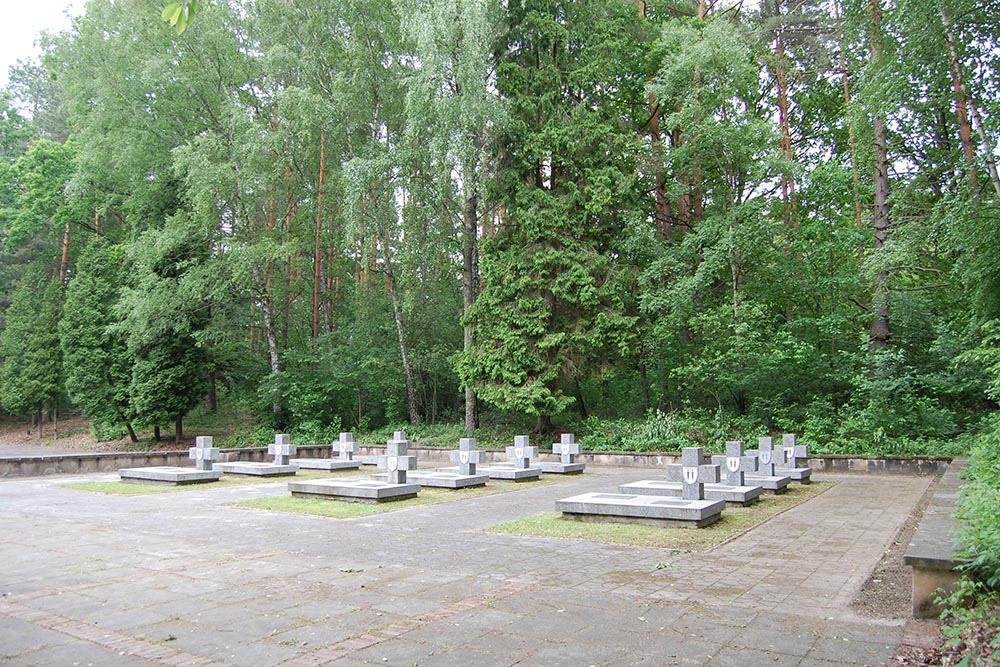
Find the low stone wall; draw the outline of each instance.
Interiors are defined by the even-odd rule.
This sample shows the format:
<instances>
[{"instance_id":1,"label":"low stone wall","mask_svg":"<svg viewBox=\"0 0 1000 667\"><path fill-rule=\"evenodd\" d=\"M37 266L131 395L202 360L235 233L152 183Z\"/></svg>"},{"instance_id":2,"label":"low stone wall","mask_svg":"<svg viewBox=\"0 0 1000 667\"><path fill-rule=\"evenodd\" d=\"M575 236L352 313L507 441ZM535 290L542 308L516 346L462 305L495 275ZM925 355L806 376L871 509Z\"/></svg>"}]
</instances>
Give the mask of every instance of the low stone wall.
<instances>
[{"instance_id":1,"label":"low stone wall","mask_svg":"<svg viewBox=\"0 0 1000 667\"><path fill-rule=\"evenodd\" d=\"M186 449L174 451L140 452L84 453L72 455L0 458L0 478L98 472L114 472L121 468L164 465L179 466L193 466ZM808 459L809 466L819 472L926 475L941 474L947 469L950 459L935 457L907 457L901 458L834 456L814 456ZM585 452L578 458L589 465L648 469L661 468L666 464L679 462L680 454L676 452ZM222 449L220 461L268 461L267 447L239 449ZM412 451L422 466L433 463L450 464L450 449L414 447ZM329 445L297 446L297 458L325 458L331 456L332 451ZM356 457L384 454L384 446L356 445ZM485 457L491 462L507 460L502 450L484 450ZM559 457L543 451L539 458L544 461L556 461Z\"/></svg>"}]
</instances>

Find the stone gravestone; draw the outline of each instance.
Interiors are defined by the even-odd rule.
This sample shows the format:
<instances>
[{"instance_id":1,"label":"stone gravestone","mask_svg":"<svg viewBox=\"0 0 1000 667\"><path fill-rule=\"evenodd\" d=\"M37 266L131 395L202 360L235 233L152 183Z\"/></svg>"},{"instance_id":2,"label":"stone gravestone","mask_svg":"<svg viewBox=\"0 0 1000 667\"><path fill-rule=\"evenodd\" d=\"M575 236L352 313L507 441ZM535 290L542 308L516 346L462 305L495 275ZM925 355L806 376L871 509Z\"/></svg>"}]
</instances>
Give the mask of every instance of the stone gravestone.
<instances>
[{"instance_id":1,"label":"stone gravestone","mask_svg":"<svg viewBox=\"0 0 1000 667\"><path fill-rule=\"evenodd\" d=\"M189 448L189 457L195 461L195 469L201 471L213 471L213 463L219 459L220 449L213 447L213 438L210 436L197 436L195 442L195 447Z\"/></svg>"},{"instance_id":2,"label":"stone gravestone","mask_svg":"<svg viewBox=\"0 0 1000 667\"><path fill-rule=\"evenodd\" d=\"M290 464L290 458L296 454L297 448L290 443L290 434L276 434L274 443L268 446L268 453L274 457L274 465L282 466L286 466Z\"/></svg>"},{"instance_id":3,"label":"stone gravestone","mask_svg":"<svg viewBox=\"0 0 1000 667\"><path fill-rule=\"evenodd\" d=\"M274 457L274 462L249 462L237 461L217 464L215 468L228 474L254 476L284 476L295 475L300 467L289 459L296 454L296 447L292 445L288 434L275 434L274 443L268 445L267 453Z\"/></svg>"},{"instance_id":4,"label":"stone gravestone","mask_svg":"<svg viewBox=\"0 0 1000 667\"><path fill-rule=\"evenodd\" d=\"M758 440L759 444L758 449L758 456L759 470L762 475L769 476L776 476L775 468L783 466L785 462L785 454L783 448L774 448L773 437L760 437Z\"/></svg>"},{"instance_id":5,"label":"stone gravestone","mask_svg":"<svg viewBox=\"0 0 1000 667\"><path fill-rule=\"evenodd\" d=\"M745 477L746 483L760 485L766 490L779 494L786 491L791 479L786 473L775 469L783 464L785 459L784 451L781 447L775 448L771 437L760 437L758 441L758 449L747 452L750 456L756 456L758 463L758 471L754 473L747 473Z\"/></svg>"},{"instance_id":6,"label":"stone gravestone","mask_svg":"<svg viewBox=\"0 0 1000 667\"><path fill-rule=\"evenodd\" d=\"M518 482L539 480L542 471L540 467L531 465L531 459L538 457L538 448L529 445L529 437L525 435L517 435L515 439L515 444L511 447L506 447L505 451L510 461L499 463L478 468L478 473L488 475L489 479L509 480ZM444 470L458 470L456 467Z\"/></svg>"},{"instance_id":7,"label":"stone gravestone","mask_svg":"<svg viewBox=\"0 0 1000 667\"><path fill-rule=\"evenodd\" d=\"M576 460L582 451L581 445L575 441L575 434L563 433L559 442L552 445L553 454L558 455L561 459L557 462L540 462L538 465L544 473L565 474L572 474L584 472L585 464Z\"/></svg>"},{"instance_id":8,"label":"stone gravestone","mask_svg":"<svg viewBox=\"0 0 1000 667\"><path fill-rule=\"evenodd\" d=\"M515 442L514 446L510 446L505 449L506 454L510 460L510 464L516 468L525 469L531 468L531 459L538 457L538 448L529 445L529 436L523 435L519 435L515 437Z\"/></svg>"},{"instance_id":9,"label":"stone gravestone","mask_svg":"<svg viewBox=\"0 0 1000 667\"><path fill-rule=\"evenodd\" d=\"M339 433L338 451L339 460L346 462L353 461L353 456L355 449L355 444L354 437L352 432L343 432Z\"/></svg>"},{"instance_id":10,"label":"stone gravestone","mask_svg":"<svg viewBox=\"0 0 1000 667\"><path fill-rule=\"evenodd\" d=\"M482 452L476 449L476 440L473 438L461 438L459 449L454 451L450 452L450 461L458 463L459 473L463 475L476 475L476 467L482 460Z\"/></svg>"},{"instance_id":11,"label":"stone gravestone","mask_svg":"<svg viewBox=\"0 0 1000 667\"><path fill-rule=\"evenodd\" d=\"M422 486L456 489L479 486L484 486L488 481L489 477L480 469L477 473L477 465L483 460L483 453L476 449L476 442L474 438L461 438L459 449L450 452L450 461L458 463L457 467L444 468L432 471L422 470L414 470L408 475L407 479ZM372 477L379 480L383 476L379 474Z\"/></svg>"},{"instance_id":12,"label":"stone gravestone","mask_svg":"<svg viewBox=\"0 0 1000 667\"><path fill-rule=\"evenodd\" d=\"M669 481L680 481L682 485L682 498L686 500L701 500L705 499L704 488L705 483L719 483L719 465L709 464L703 464L703 450L699 447L688 447L682 449L681 464L667 464L667 476Z\"/></svg>"},{"instance_id":13,"label":"stone gravestone","mask_svg":"<svg viewBox=\"0 0 1000 667\"><path fill-rule=\"evenodd\" d=\"M745 474L757 472L757 458L745 454L743 441L727 441L724 465L722 469L724 473L726 484L734 486L743 486L745 482Z\"/></svg>"},{"instance_id":14,"label":"stone gravestone","mask_svg":"<svg viewBox=\"0 0 1000 667\"><path fill-rule=\"evenodd\" d=\"M811 483L811 468L807 465L805 460L808 456L808 447L797 444L797 434L791 433L783 435L782 449L785 457L785 463L778 466L780 473L788 475L794 480L804 484Z\"/></svg>"},{"instance_id":15,"label":"stone gravestone","mask_svg":"<svg viewBox=\"0 0 1000 667\"><path fill-rule=\"evenodd\" d=\"M119 474L122 482L155 485L168 485L172 486L212 482L220 479L223 472L213 467L213 463L219 459L220 451L212 446L213 442L212 438L207 436L200 436L196 438L196 446L189 449L189 458L195 461L195 469L178 466L155 466L120 469Z\"/></svg>"},{"instance_id":16,"label":"stone gravestone","mask_svg":"<svg viewBox=\"0 0 1000 667\"><path fill-rule=\"evenodd\" d=\"M387 441L386 454L379 457L378 467L387 471L387 483L402 485L407 483L407 471L416 468L416 457L407 455L409 444L405 432L394 432L393 440Z\"/></svg>"},{"instance_id":17,"label":"stone gravestone","mask_svg":"<svg viewBox=\"0 0 1000 667\"><path fill-rule=\"evenodd\" d=\"M361 467L361 462L352 458L355 446L353 433L343 431L339 436L339 440L331 444L331 458L295 458L290 462L302 468L331 471L352 469L356 470Z\"/></svg>"}]
</instances>

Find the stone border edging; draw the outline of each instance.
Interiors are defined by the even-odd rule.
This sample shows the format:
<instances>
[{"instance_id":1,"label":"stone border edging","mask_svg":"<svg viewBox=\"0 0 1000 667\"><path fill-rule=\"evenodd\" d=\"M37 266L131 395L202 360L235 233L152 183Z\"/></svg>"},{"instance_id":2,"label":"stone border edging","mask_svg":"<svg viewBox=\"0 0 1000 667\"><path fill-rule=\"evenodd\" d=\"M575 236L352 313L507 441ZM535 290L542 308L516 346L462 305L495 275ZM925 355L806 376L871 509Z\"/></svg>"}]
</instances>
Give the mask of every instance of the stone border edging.
<instances>
[{"instance_id":1,"label":"stone border edging","mask_svg":"<svg viewBox=\"0 0 1000 667\"><path fill-rule=\"evenodd\" d=\"M151 466L192 466L185 449L153 452L119 452L85 453L66 455L7 457L0 458L0 478L22 477L99 472L114 472L121 468ZM837 455L808 457L809 467L820 472L837 472L924 475L943 474L947 469L951 458L937 457L868 457ZM585 463L598 466L637 468L661 468L667 463L678 462L680 454L675 452L613 452L585 451L578 458ZM266 447L223 449L220 461L263 461L269 459ZM443 462L450 464L449 454L453 450L444 448L411 447L419 461L432 463ZM330 445L298 445L297 458L322 458L331 455ZM372 445L359 445L355 454L360 457L381 453L383 447ZM489 461L505 460L504 452L500 450L482 450ZM544 461L556 461L559 457L544 451L539 458Z\"/></svg>"}]
</instances>

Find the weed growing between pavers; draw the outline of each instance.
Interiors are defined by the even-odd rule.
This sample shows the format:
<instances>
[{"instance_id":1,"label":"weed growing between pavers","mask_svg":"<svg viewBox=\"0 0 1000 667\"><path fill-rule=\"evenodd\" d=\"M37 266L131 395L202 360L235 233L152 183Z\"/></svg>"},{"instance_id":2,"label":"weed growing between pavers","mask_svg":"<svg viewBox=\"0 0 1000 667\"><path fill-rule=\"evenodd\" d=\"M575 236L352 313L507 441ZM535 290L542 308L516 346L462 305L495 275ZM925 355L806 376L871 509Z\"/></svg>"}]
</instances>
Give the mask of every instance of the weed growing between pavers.
<instances>
[{"instance_id":1,"label":"weed growing between pavers","mask_svg":"<svg viewBox=\"0 0 1000 667\"><path fill-rule=\"evenodd\" d=\"M562 480L550 478L532 482L516 482L491 480L486 486L465 488L456 490L427 487L422 488L419 495L415 498L399 501L376 504L364 504L325 499L284 496L251 499L228 504L235 507L315 515L332 518L349 518L425 505L434 504L508 492L543 485L555 484Z\"/></svg>"},{"instance_id":2,"label":"weed growing between pavers","mask_svg":"<svg viewBox=\"0 0 1000 667\"><path fill-rule=\"evenodd\" d=\"M815 482L808 485L793 485L782 495L764 494L758 503L749 507L727 507L718 522L706 528L674 528L620 523L582 522L562 519L561 513L549 513L496 525L487 530L494 533L582 540L670 549L681 551L706 551L756 526L775 515L792 508L820 494L836 483L830 482Z\"/></svg>"},{"instance_id":3,"label":"weed growing between pavers","mask_svg":"<svg viewBox=\"0 0 1000 667\"><path fill-rule=\"evenodd\" d=\"M118 481L96 482L79 482L62 484L60 487L116 495L130 495L199 490L205 490L215 488L264 483L287 482L290 477L267 477L224 475L221 480L216 482L180 485L176 486L130 483ZM335 477L345 477L351 474L357 475L357 470L332 471L313 471L301 471L294 477L300 479L317 479Z\"/></svg>"}]
</instances>

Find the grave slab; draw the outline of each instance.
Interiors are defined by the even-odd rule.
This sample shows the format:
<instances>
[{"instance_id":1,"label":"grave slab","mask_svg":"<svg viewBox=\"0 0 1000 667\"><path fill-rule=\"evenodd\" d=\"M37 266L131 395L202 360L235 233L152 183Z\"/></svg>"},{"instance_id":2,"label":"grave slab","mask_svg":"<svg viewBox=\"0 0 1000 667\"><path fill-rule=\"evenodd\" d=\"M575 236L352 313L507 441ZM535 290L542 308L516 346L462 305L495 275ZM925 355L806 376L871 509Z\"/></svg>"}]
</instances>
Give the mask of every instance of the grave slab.
<instances>
[{"instance_id":1,"label":"grave slab","mask_svg":"<svg viewBox=\"0 0 1000 667\"><path fill-rule=\"evenodd\" d=\"M715 484L704 484L704 495L706 500L721 500L732 506L749 506L758 502L763 492L762 486ZM621 494L653 495L675 497L681 497L684 488L681 483L664 480L642 480L618 486Z\"/></svg>"},{"instance_id":2,"label":"grave slab","mask_svg":"<svg viewBox=\"0 0 1000 667\"><path fill-rule=\"evenodd\" d=\"M298 466L293 464L285 465L276 465L272 463L260 462L228 462L216 464L215 468L227 474L264 477L289 476L294 475L298 472Z\"/></svg>"},{"instance_id":3,"label":"grave slab","mask_svg":"<svg viewBox=\"0 0 1000 667\"><path fill-rule=\"evenodd\" d=\"M223 475L221 470L200 471L195 469L176 466L153 466L147 467L132 468L119 470L121 482L157 485L167 485L172 486L203 483L218 481Z\"/></svg>"},{"instance_id":4,"label":"grave slab","mask_svg":"<svg viewBox=\"0 0 1000 667\"><path fill-rule=\"evenodd\" d=\"M803 484L811 483L811 475L812 469L805 464L805 460L808 456L808 446L797 444L797 434L783 434L782 450L785 456L785 463L776 467L775 474L784 475Z\"/></svg>"},{"instance_id":5,"label":"grave slab","mask_svg":"<svg viewBox=\"0 0 1000 667\"><path fill-rule=\"evenodd\" d=\"M301 468L322 470L329 471L351 469L360 469L363 462L359 459L354 459L355 443L353 433L349 432L341 432L338 441L332 444L331 458L299 458L291 459L291 463L297 465Z\"/></svg>"},{"instance_id":6,"label":"grave slab","mask_svg":"<svg viewBox=\"0 0 1000 667\"><path fill-rule=\"evenodd\" d=\"M268 446L268 453L274 456L274 463L258 462L229 462L217 464L217 468L228 474L264 477L271 477L295 475L298 470L298 466L291 463L290 459L296 452L296 447L290 443L290 434L276 434L274 443Z\"/></svg>"},{"instance_id":7,"label":"grave slab","mask_svg":"<svg viewBox=\"0 0 1000 667\"><path fill-rule=\"evenodd\" d=\"M408 472L407 478L408 482L415 483L422 487L430 487L455 489L484 486L490 478L486 474L464 475L460 471L430 470L413 470ZM383 480L387 477L386 473L372 474L372 479Z\"/></svg>"},{"instance_id":8,"label":"grave slab","mask_svg":"<svg viewBox=\"0 0 1000 667\"><path fill-rule=\"evenodd\" d=\"M745 483L760 486L765 490L777 495L786 492L791 481L790 477L783 475L764 476L747 474L745 477Z\"/></svg>"},{"instance_id":9,"label":"grave slab","mask_svg":"<svg viewBox=\"0 0 1000 667\"><path fill-rule=\"evenodd\" d=\"M198 436L196 440L196 446L189 449L189 458L195 461L195 469L176 466L154 466L124 469L119 470L120 479L124 482L131 483L172 486L195 484L217 481L222 477L222 471L213 468L213 464L219 457L219 450L213 447L213 440L211 436Z\"/></svg>"},{"instance_id":10,"label":"grave slab","mask_svg":"<svg viewBox=\"0 0 1000 667\"><path fill-rule=\"evenodd\" d=\"M347 479L330 479L289 481L288 488L293 497L318 497L333 500L371 504L409 499L416 497L420 489L420 485L415 483L397 484L366 478L351 478Z\"/></svg>"},{"instance_id":11,"label":"grave slab","mask_svg":"<svg viewBox=\"0 0 1000 667\"><path fill-rule=\"evenodd\" d=\"M658 496L612 493L586 493L556 501L556 509L563 513L564 518L583 521L605 521L676 527L702 528L718 521L725 506L725 501L695 500Z\"/></svg>"},{"instance_id":12,"label":"grave slab","mask_svg":"<svg viewBox=\"0 0 1000 667\"><path fill-rule=\"evenodd\" d=\"M518 468L511 465L503 464L496 465L477 468L477 474L483 475L487 475L489 479L504 480L518 482L536 481L540 479L541 469L536 467L526 468ZM459 471L459 467L445 467L438 470L442 472L455 472Z\"/></svg>"}]
</instances>

